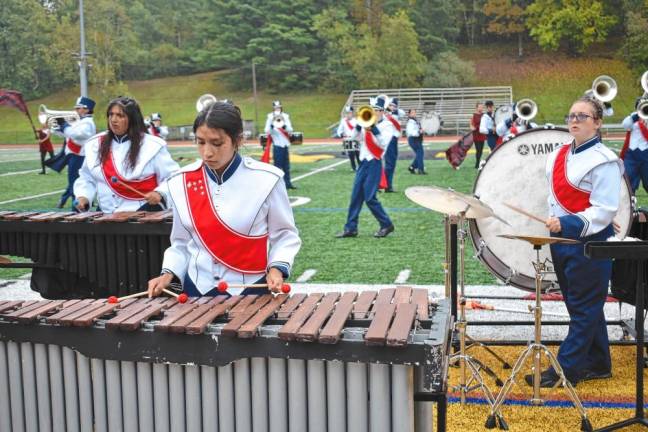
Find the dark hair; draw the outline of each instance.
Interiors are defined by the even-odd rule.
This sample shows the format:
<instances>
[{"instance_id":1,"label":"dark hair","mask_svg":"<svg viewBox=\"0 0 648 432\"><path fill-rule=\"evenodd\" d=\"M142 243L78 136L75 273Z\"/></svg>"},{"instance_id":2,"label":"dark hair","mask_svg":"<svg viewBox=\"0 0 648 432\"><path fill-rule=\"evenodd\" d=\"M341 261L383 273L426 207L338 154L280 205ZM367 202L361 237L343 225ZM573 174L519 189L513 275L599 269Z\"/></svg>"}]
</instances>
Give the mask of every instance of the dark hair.
<instances>
[{"instance_id":1,"label":"dark hair","mask_svg":"<svg viewBox=\"0 0 648 432\"><path fill-rule=\"evenodd\" d=\"M132 170L136 165L144 134L146 133L146 128L139 105L136 100L128 97L119 96L109 102L106 113L108 121L108 130L106 135L102 138L99 151L99 162L102 164L108 158L112 141L116 137L110 128L109 117L111 109L115 106L119 106L126 115L128 119L128 125L127 134L130 141L130 148L128 154L127 168Z\"/></svg>"},{"instance_id":2,"label":"dark hair","mask_svg":"<svg viewBox=\"0 0 648 432\"><path fill-rule=\"evenodd\" d=\"M587 103L593 108L594 118L595 120L602 119L603 115L603 109L604 111L603 105L600 101L595 98L587 96L583 96L573 103L582 102Z\"/></svg>"},{"instance_id":3,"label":"dark hair","mask_svg":"<svg viewBox=\"0 0 648 432\"><path fill-rule=\"evenodd\" d=\"M488 99L485 103L485 104L487 107L490 106L494 106L494 105L493 101L489 100Z\"/></svg>"},{"instance_id":4,"label":"dark hair","mask_svg":"<svg viewBox=\"0 0 648 432\"><path fill-rule=\"evenodd\" d=\"M238 150L243 134L243 127L240 109L235 105L219 101L211 104L204 108L197 116L193 125L193 132L195 133L199 127L204 125L211 129L221 129L230 137L235 148Z\"/></svg>"}]
</instances>

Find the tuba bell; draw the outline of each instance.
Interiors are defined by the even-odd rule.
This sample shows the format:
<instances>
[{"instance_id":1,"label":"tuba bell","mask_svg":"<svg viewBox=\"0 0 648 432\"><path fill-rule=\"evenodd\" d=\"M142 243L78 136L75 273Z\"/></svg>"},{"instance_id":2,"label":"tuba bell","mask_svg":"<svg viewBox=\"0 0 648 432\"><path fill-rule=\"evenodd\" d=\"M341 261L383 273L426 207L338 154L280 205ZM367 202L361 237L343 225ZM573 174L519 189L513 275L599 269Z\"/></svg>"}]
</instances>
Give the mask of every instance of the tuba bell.
<instances>
[{"instance_id":1,"label":"tuba bell","mask_svg":"<svg viewBox=\"0 0 648 432\"><path fill-rule=\"evenodd\" d=\"M372 107L368 105L364 105L358 109L356 118L357 122L361 127L366 128L370 128L375 124L377 120L377 116L375 111Z\"/></svg>"},{"instance_id":2,"label":"tuba bell","mask_svg":"<svg viewBox=\"0 0 648 432\"><path fill-rule=\"evenodd\" d=\"M641 119L645 121L648 120L648 70L642 76L640 81L643 89L644 93L637 106L637 113Z\"/></svg>"},{"instance_id":3,"label":"tuba bell","mask_svg":"<svg viewBox=\"0 0 648 432\"><path fill-rule=\"evenodd\" d=\"M537 104L533 100L529 99L522 99L516 103L515 113L517 117L525 121L531 121L537 115L538 109Z\"/></svg>"},{"instance_id":4,"label":"tuba bell","mask_svg":"<svg viewBox=\"0 0 648 432\"><path fill-rule=\"evenodd\" d=\"M62 119L68 123L72 123L79 120L80 118L77 112L75 111L49 110L45 105L41 104L38 110L38 119L41 124L47 124L50 129L59 129L57 119Z\"/></svg>"},{"instance_id":5,"label":"tuba bell","mask_svg":"<svg viewBox=\"0 0 648 432\"><path fill-rule=\"evenodd\" d=\"M616 82L613 78L605 75L601 75L593 81L591 90L593 96L597 99L602 102L610 102L617 96L618 88Z\"/></svg>"},{"instance_id":6,"label":"tuba bell","mask_svg":"<svg viewBox=\"0 0 648 432\"><path fill-rule=\"evenodd\" d=\"M196 104L196 112L200 112L205 108L213 103L218 101L218 100L214 95L210 94L203 94L197 99Z\"/></svg>"}]
</instances>

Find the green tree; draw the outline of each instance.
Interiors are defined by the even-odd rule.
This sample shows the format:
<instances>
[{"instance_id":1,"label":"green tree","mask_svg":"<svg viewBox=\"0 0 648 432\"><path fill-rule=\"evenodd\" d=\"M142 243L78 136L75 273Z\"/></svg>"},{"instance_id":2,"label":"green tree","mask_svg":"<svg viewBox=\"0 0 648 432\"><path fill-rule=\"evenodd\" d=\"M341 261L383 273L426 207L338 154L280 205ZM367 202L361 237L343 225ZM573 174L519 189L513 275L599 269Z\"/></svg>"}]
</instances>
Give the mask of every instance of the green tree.
<instances>
[{"instance_id":1,"label":"green tree","mask_svg":"<svg viewBox=\"0 0 648 432\"><path fill-rule=\"evenodd\" d=\"M626 36L621 51L622 55L636 73L641 75L648 67L648 46L646 43L646 36L648 33L648 19L639 10L635 11L630 10L626 14ZM646 7L648 10L648 0L646 0Z\"/></svg>"},{"instance_id":2,"label":"green tree","mask_svg":"<svg viewBox=\"0 0 648 432\"><path fill-rule=\"evenodd\" d=\"M524 21L524 10L527 2L523 1L507 0L487 0L484 9L484 14L490 19L485 31L507 37L517 35L518 43L518 56L522 57L523 53L522 39L526 29Z\"/></svg>"},{"instance_id":3,"label":"green tree","mask_svg":"<svg viewBox=\"0 0 648 432\"><path fill-rule=\"evenodd\" d=\"M459 34L459 22L456 10L456 3L445 0L409 0L407 9L410 20L413 22L415 31L418 35L420 50L429 60L439 53L450 49L451 43L455 41Z\"/></svg>"},{"instance_id":4,"label":"green tree","mask_svg":"<svg viewBox=\"0 0 648 432\"><path fill-rule=\"evenodd\" d=\"M605 41L608 32L618 19L614 16L605 14L602 2L598 0L536 0L526 8L527 16L526 26L530 30L530 34L543 49L557 50L561 45L565 45L571 54L582 53L593 43Z\"/></svg>"},{"instance_id":5,"label":"green tree","mask_svg":"<svg viewBox=\"0 0 648 432\"><path fill-rule=\"evenodd\" d=\"M447 51L439 54L430 60L425 69L425 74L423 82L423 87L441 88L460 87L469 85L473 82L475 73L474 66L471 62L461 60L453 51Z\"/></svg>"},{"instance_id":6,"label":"green tree","mask_svg":"<svg viewBox=\"0 0 648 432\"><path fill-rule=\"evenodd\" d=\"M333 7L325 10L314 17L313 27L318 37L324 41L325 47L323 57L325 61L320 72L322 78L321 87L325 89L340 91L349 91L355 87L357 82L348 62L348 55L352 55L354 48L356 33L355 28L346 11L341 8Z\"/></svg>"}]
</instances>

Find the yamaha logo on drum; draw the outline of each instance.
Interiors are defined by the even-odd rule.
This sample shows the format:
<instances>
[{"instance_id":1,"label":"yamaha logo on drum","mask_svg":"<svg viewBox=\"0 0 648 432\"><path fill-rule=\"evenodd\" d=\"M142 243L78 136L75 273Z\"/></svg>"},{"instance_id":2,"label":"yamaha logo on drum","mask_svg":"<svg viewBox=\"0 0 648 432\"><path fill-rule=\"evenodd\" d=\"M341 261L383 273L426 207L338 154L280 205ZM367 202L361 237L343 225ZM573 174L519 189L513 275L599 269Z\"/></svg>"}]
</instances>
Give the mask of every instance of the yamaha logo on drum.
<instances>
[{"instance_id":1,"label":"yamaha logo on drum","mask_svg":"<svg viewBox=\"0 0 648 432\"><path fill-rule=\"evenodd\" d=\"M518 146L517 150L520 155L524 156L528 155L530 150L528 145L524 144L522 144Z\"/></svg>"},{"instance_id":2,"label":"yamaha logo on drum","mask_svg":"<svg viewBox=\"0 0 648 432\"><path fill-rule=\"evenodd\" d=\"M517 148L518 153L523 156L529 155L531 152L534 156L539 155L545 155L549 154L556 148L561 145L559 143L539 143L535 144L520 144Z\"/></svg>"}]
</instances>

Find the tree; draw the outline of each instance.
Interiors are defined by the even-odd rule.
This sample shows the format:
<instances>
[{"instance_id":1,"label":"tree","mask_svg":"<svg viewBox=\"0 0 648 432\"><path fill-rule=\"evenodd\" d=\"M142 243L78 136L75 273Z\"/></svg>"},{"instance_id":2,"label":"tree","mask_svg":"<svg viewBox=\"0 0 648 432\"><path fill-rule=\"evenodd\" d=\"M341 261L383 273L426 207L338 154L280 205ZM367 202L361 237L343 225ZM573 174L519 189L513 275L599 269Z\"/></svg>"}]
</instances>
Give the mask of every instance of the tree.
<instances>
[{"instance_id":1,"label":"tree","mask_svg":"<svg viewBox=\"0 0 648 432\"><path fill-rule=\"evenodd\" d=\"M648 19L639 11L635 11L629 10L626 15L626 36L621 51L625 59L636 73L643 73L648 67L648 46L646 43L646 36L648 33ZM648 9L648 0L646 0L646 6Z\"/></svg>"},{"instance_id":2,"label":"tree","mask_svg":"<svg viewBox=\"0 0 648 432\"><path fill-rule=\"evenodd\" d=\"M314 17L313 27L318 37L325 42L324 58L325 62L319 74L322 78L321 87L329 90L348 91L354 88L357 82L348 62L348 54L353 51L356 38L356 30L348 16L346 11L336 6L325 10Z\"/></svg>"},{"instance_id":3,"label":"tree","mask_svg":"<svg viewBox=\"0 0 648 432\"><path fill-rule=\"evenodd\" d=\"M484 14L491 19L486 28L487 32L505 36L517 35L518 39L518 55L520 58L523 54L522 41L524 31L526 30L524 20L524 10L527 2L523 1L507 0L487 0L484 9Z\"/></svg>"},{"instance_id":4,"label":"tree","mask_svg":"<svg viewBox=\"0 0 648 432\"><path fill-rule=\"evenodd\" d=\"M610 29L617 21L616 17L604 14L603 5L600 0L535 0L527 9L527 19L526 23L531 35L543 49L557 50L561 45L565 45L571 54L582 53L593 43L604 41Z\"/></svg>"},{"instance_id":5,"label":"tree","mask_svg":"<svg viewBox=\"0 0 648 432\"><path fill-rule=\"evenodd\" d=\"M459 87L470 85L474 78L474 65L470 62L462 60L452 51L446 51L432 58L425 68L425 74L423 82L424 87L442 88Z\"/></svg>"},{"instance_id":6,"label":"tree","mask_svg":"<svg viewBox=\"0 0 648 432\"><path fill-rule=\"evenodd\" d=\"M409 19L413 22L415 31L418 35L419 46L421 51L429 60L439 53L450 49L451 45L458 36L460 31L458 18L456 12L456 3L445 0L410 0L408 10Z\"/></svg>"}]
</instances>

